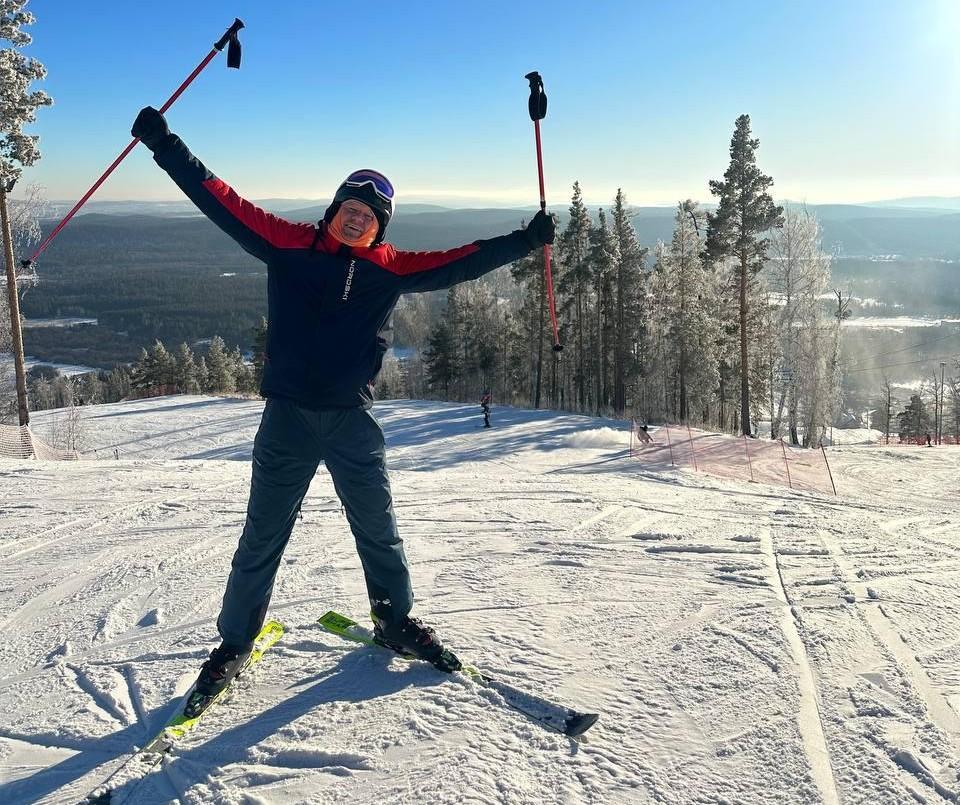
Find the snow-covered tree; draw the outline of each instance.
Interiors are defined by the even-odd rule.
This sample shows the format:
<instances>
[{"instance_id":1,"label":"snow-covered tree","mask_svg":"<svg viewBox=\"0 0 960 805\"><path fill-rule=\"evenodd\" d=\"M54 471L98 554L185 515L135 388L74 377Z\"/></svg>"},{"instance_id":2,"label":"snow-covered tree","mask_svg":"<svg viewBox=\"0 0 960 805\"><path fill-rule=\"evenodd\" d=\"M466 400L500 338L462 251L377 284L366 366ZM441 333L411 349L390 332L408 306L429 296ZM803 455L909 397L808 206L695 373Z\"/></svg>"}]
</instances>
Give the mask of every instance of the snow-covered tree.
<instances>
[{"instance_id":1,"label":"snow-covered tree","mask_svg":"<svg viewBox=\"0 0 960 805\"><path fill-rule=\"evenodd\" d=\"M25 56L19 49L29 44L32 38L21 28L34 23L34 16L24 10L27 0L0 0L0 41L8 41L12 47L0 48L0 226L2 230L7 291L7 317L10 322L9 336L15 364L15 381L19 421L22 426L29 423L16 276L9 195L24 168L33 164L40 158L37 136L24 133L23 128L34 122L37 108L53 103L45 92L31 89L32 81L44 79L47 71L39 61Z\"/></svg>"},{"instance_id":2,"label":"snow-covered tree","mask_svg":"<svg viewBox=\"0 0 960 805\"><path fill-rule=\"evenodd\" d=\"M206 356L207 378L207 386L204 390L216 393L232 393L236 388L236 374L235 363L231 358L222 337L215 335L212 339Z\"/></svg>"},{"instance_id":3,"label":"snow-covered tree","mask_svg":"<svg viewBox=\"0 0 960 805\"><path fill-rule=\"evenodd\" d=\"M776 328L780 337L780 357L773 369L773 401L771 407L771 437L775 439L780 436L785 417L791 444L800 444L798 429L802 413L816 409L822 412L829 412L835 392L829 373L829 353L824 354L825 339L816 337L815 330L829 327L820 301L830 282L830 256L822 250L820 221L805 208L787 208L783 216L783 227L774 231L770 239L769 259L763 274L776 312ZM818 425L826 424L821 417L814 416Z\"/></svg>"},{"instance_id":4,"label":"snow-covered tree","mask_svg":"<svg viewBox=\"0 0 960 805\"><path fill-rule=\"evenodd\" d=\"M647 250L641 247L631 221L625 195L619 188L614 203L612 222L612 235L616 245L613 280L614 307L613 316L615 325L612 354L613 365L612 370L613 411L616 416L622 416L626 408L628 377L634 387L641 368L640 364L643 330L643 297L645 292L643 270Z\"/></svg>"},{"instance_id":5,"label":"snow-covered tree","mask_svg":"<svg viewBox=\"0 0 960 805\"><path fill-rule=\"evenodd\" d=\"M186 343L181 343L174 356L176 364L176 384L178 389L185 394L199 394L201 390L195 359L192 351Z\"/></svg>"},{"instance_id":6,"label":"snow-covered tree","mask_svg":"<svg viewBox=\"0 0 960 805\"><path fill-rule=\"evenodd\" d=\"M650 413L684 421L706 421L711 400L719 384L717 349L720 325L711 273L702 262L704 218L696 202L688 200L678 204L671 246L660 245L650 285L651 299L648 317L651 328L650 339L654 353L655 367L653 373L659 392L655 397L659 404L647 408Z\"/></svg>"},{"instance_id":7,"label":"snow-covered tree","mask_svg":"<svg viewBox=\"0 0 960 805\"><path fill-rule=\"evenodd\" d=\"M589 213L582 200L582 193L579 183L575 181L569 211L570 217L566 227L557 239L557 247L554 253L558 264L564 266L557 279L558 305L558 316L569 325L566 334L572 334L572 339L564 338L564 365L573 365L571 380L573 387L571 396L576 401L575 410L586 411L588 376L587 360L590 327L589 306L590 281L588 257L591 222Z\"/></svg>"}]
</instances>

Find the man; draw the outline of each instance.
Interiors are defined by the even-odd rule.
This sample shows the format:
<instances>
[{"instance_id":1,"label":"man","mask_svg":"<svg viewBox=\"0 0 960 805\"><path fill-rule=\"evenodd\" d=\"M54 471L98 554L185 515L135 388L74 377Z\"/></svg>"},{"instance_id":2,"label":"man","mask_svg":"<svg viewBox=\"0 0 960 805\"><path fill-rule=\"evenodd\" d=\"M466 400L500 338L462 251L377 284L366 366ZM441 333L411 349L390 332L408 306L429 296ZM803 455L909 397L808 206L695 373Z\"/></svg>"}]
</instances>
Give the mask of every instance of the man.
<instances>
[{"instance_id":1,"label":"man","mask_svg":"<svg viewBox=\"0 0 960 805\"><path fill-rule=\"evenodd\" d=\"M492 399L491 391L487 390L482 394L480 402L484 419L484 428L488 428L491 427L490 422L490 406Z\"/></svg>"},{"instance_id":2,"label":"man","mask_svg":"<svg viewBox=\"0 0 960 805\"><path fill-rule=\"evenodd\" d=\"M401 252L383 241L393 210L394 187L382 174L371 170L355 171L341 184L319 224L288 222L247 202L195 158L157 110L147 106L137 116L131 132L151 150L157 163L210 220L268 266L268 334L261 394L267 401L254 445L251 488L245 525L235 554L217 624L222 641L202 667L195 690L202 697L212 698L230 681L243 664L264 621L279 563L301 504L321 460L325 462L355 538L365 578L377 641L444 667L451 656L433 630L409 615L414 599L403 544L397 530L386 467L383 432L371 413L372 387L388 345L382 334L400 294L438 290L478 277L554 240L554 221L541 210L524 230L440 252Z\"/></svg>"}]
</instances>

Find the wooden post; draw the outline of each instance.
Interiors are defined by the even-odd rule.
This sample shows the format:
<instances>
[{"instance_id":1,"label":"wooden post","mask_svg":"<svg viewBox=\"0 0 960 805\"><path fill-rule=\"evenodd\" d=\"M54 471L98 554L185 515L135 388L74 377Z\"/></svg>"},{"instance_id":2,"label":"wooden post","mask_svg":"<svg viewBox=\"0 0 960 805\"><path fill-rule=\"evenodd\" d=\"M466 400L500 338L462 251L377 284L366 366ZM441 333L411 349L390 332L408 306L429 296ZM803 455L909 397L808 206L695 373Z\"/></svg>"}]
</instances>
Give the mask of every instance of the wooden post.
<instances>
[{"instance_id":1,"label":"wooden post","mask_svg":"<svg viewBox=\"0 0 960 805\"><path fill-rule=\"evenodd\" d=\"M690 440L690 446L694 467L695 471L698 471L698 469L693 441L692 433L688 422L687 424L688 436Z\"/></svg>"},{"instance_id":2,"label":"wooden post","mask_svg":"<svg viewBox=\"0 0 960 805\"><path fill-rule=\"evenodd\" d=\"M825 464L827 469L834 495L837 495L835 484L832 476L832 472L829 465L822 442L821 441L820 445Z\"/></svg>"},{"instance_id":3,"label":"wooden post","mask_svg":"<svg viewBox=\"0 0 960 805\"><path fill-rule=\"evenodd\" d=\"M792 490L792 483L790 475L789 467L785 450L784 442L782 436L779 441L780 441L783 454L784 461L787 474L788 481L788 485Z\"/></svg>"}]
</instances>

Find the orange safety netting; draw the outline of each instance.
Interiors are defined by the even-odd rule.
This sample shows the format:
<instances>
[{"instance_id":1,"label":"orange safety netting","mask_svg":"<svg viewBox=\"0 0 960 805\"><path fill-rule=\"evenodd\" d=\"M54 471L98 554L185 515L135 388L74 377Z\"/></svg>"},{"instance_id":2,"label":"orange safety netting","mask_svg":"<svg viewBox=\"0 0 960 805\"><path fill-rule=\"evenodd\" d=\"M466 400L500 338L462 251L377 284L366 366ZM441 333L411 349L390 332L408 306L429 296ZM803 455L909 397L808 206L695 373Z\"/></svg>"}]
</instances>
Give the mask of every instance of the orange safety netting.
<instances>
[{"instance_id":1,"label":"orange safety netting","mask_svg":"<svg viewBox=\"0 0 960 805\"><path fill-rule=\"evenodd\" d=\"M720 477L784 486L791 488L836 495L836 490L825 452L822 447L818 449L801 449L788 446L781 440L755 439L705 431L680 425L663 425L642 433L634 420L631 432L631 454L647 464L667 465L689 469ZM648 442L643 437L644 433L650 438Z\"/></svg>"}]
</instances>

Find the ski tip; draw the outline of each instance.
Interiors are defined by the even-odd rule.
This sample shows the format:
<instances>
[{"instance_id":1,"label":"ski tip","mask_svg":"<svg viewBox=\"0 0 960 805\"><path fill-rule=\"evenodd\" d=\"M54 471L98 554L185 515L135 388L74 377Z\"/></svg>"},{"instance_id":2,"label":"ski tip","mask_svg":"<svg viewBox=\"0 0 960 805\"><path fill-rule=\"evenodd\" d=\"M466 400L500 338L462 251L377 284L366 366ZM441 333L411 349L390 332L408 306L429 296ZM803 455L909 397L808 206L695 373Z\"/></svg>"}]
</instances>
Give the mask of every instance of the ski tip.
<instances>
[{"instance_id":1,"label":"ski tip","mask_svg":"<svg viewBox=\"0 0 960 805\"><path fill-rule=\"evenodd\" d=\"M564 734L570 737L577 737L581 735L591 728L599 718L599 714L593 713L573 713L566 720L565 725Z\"/></svg>"}]
</instances>

